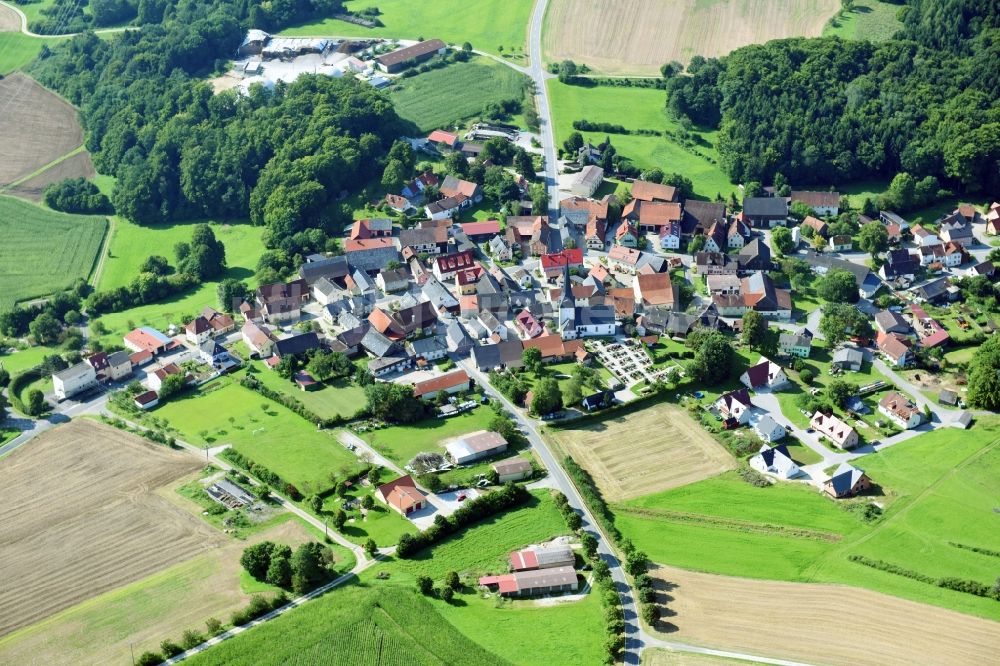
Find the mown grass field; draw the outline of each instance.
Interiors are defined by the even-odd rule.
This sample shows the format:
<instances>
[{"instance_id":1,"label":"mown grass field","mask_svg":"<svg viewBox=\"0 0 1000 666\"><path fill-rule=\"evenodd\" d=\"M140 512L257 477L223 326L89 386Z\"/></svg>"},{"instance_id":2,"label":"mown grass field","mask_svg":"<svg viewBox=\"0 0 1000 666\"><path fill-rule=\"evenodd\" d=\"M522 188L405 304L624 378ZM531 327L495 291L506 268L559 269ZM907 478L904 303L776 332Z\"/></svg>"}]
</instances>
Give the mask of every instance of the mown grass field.
<instances>
[{"instance_id":1,"label":"mown grass field","mask_svg":"<svg viewBox=\"0 0 1000 666\"><path fill-rule=\"evenodd\" d=\"M291 411L236 383L234 378L222 378L175 399L150 412L150 416L167 421L181 439L196 445L213 447L231 443L236 450L268 468L297 487L305 495L325 490L331 486L330 474L342 476L340 468L356 466L356 458L336 441L331 432L317 431L313 424Z\"/></svg>"},{"instance_id":2,"label":"mown grass field","mask_svg":"<svg viewBox=\"0 0 1000 666\"><path fill-rule=\"evenodd\" d=\"M6 75L22 68L36 58L43 45L52 46L63 40L59 38L36 38L27 36L19 32L2 32L0 36L0 75Z\"/></svg>"},{"instance_id":3,"label":"mown grass field","mask_svg":"<svg viewBox=\"0 0 1000 666\"><path fill-rule=\"evenodd\" d=\"M902 26L902 22L897 19L897 15L902 5L885 2L878 0L862 0L854 3L854 7L849 11L839 13L832 18L823 29L823 36L838 36L845 39L866 40L876 42L889 40Z\"/></svg>"},{"instance_id":4,"label":"mown grass field","mask_svg":"<svg viewBox=\"0 0 1000 666\"><path fill-rule=\"evenodd\" d=\"M109 245L109 254L102 269L98 285L100 291L130 284L138 274L138 268L149 255L156 254L165 256L173 266L176 262L172 249L177 242L189 242L195 224L191 222L166 225L142 226L117 218ZM164 331L172 324L181 327L200 312L206 306L218 307L216 291L219 281L207 281L192 290L161 301L120 312L101 315L99 319L109 331L99 337L105 343L121 344L121 337L137 326L149 325ZM246 281L251 287L256 285L254 274L257 262L264 249L260 239L263 228L244 224L225 224L211 223L215 235L226 247L227 269L223 277Z\"/></svg>"},{"instance_id":5,"label":"mown grass field","mask_svg":"<svg viewBox=\"0 0 1000 666\"><path fill-rule=\"evenodd\" d=\"M278 391L299 401L322 418L334 418L338 416L350 416L357 412L364 404L366 399L364 389L345 380L332 380L323 384L321 390L301 391L296 384L283 378L275 372L267 368L260 362L253 362L253 367L258 371L255 375L264 385L273 390Z\"/></svg>"},{"instance_id":6,"label":"mown grass field","mask_svg":"<svg viewBox=\"0 0 1000 666\"><path fill-rule=\"evenodd\" d=\"M533 4L531 0L483 0L473 3L450 0L414 3L410 0L349 0L343 4L347 11L356 12L375 6L381 11L379 18L385 26L373 29L333 19L312 22L284 30L282 35L385 37L403 39L426 39L439 38L449 43L460 45L466 41L470 41L475 49L491 53L523 54L526 48L527 30Z\"/></svg>"},{"instance_id":7,"label":"mown grass field","mask_svg":"<svg viewBox=\"0 0 1000 666\"><path fill-rule=\"evenodd\" d=\"M10 308L17 301L46 295L67 287L77 278L88 278L93 270L108 224L105 217L69 215L52 211L9 197L0 197L0 305L0 309Z\"/></svg>"},{"instance_id":8,"label":"mown grass field","mask_svg":"<svg viewBox=\"0 0 1000 666\"><path fill-rule=\"evenodd\" d=\"M524 100L524 84L528 81L527 77L495 61L481 57L462 63L456 63L412 77L397 79L390 89L389 95L401 117L414 123L422 133L438 128L449 128L466 119L479 117L486 104L508 100Z\"/></svg>"},{"instance_id":9,"label":"mown grass field","mask_svg":"<svg viewBox=\"0 0 1000 666\"><path fill-rule=\"evenodd\" d=\"M444 440L481 430L486 430L495 412L487 407L481 406L471 411L445 419L428 418L411 425L400 425L362 433L360 436L379 452L400 465L405 465L417 454L423 452L434 452L443 453Z\"/></svg>"},{"instance_id":10,"label":"mown grass field","mask_svg":"<svg viewBox=\"0 0 1000 666\"><path fill-rule=\"evenodd\" d=\"M885 493L871 498L887 507L883 518L870 524L804 485L781 484L761 489L746 485L733 474L619 504L617 526L655 561L701 571L756 578L839 583L863 587L992 619L1000 619L1000 610L995 601L949 590L859 565L846 559L853 554L879 559L934 577L952 576L992 584L997 575L996 558L955 547L954 543L1000 551L1000 531L996 530L995 507L1000 506L1000 487L994 482L1000 473L1000 421L985 418L970 431L941 429L863 458L856 462Z\"/></svg>"},{"instance_id":11,"label":"mown grass field","mask_svg":"<svg viewBox=\"0 0 1000 666\"><path fill-rule=\"evenodd\" d=\"M666 96L664 91L654 89L604 86L590 87L568 85L553 79L547 82L557 144L562 144L573 131L573 121L580 120L618 124L631 130L650 129L661 131L676 132L681 128L676 122L668 119L665 110ZM726 197L735 187L717 164L718 154L714 147L717 131L693 131L692 135L698 143L697 150L701 155L695 154L667 136L623 135L610 135L611 141L620 155L628 157L641 169L659 167L667 173L677 172L691 179L698 198L712 199L719 193ZM583 132L584 139L596 144L601 142L609 135L601 132Z\"/></svg>"}]
</instances>

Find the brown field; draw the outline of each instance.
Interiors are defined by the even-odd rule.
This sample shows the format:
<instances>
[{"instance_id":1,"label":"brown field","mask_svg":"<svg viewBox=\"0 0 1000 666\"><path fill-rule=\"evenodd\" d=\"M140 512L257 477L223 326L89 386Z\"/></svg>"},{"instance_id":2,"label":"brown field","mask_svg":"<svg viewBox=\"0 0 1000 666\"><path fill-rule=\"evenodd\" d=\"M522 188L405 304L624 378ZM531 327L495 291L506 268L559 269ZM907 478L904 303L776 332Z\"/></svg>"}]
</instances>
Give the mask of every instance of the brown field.
<instances>
[{"instance_id":1,"label":"brown field","mask_svg":"<svg viewBox=\"0 0 1000 666\"><path fill-rule=\"evenodd\" d=\"M35 176L8 189L6 193L15 196L35 202L41 201L45 186L70 178L94 178L96 172L89 153L83 151L72 156L35 175Z\"/></svg>"},{"instance_id":2,"label":"brown field","mask_svg":"<svg viewBox=\"0 0 1000 666\"><path fill-rule=\"evenodd\" d=\"M694 55L719 56L745 45L791 36L820 36L825 24L840 8L841 0L657 0L553 0L547 11L543 42L546 61L570 59L606 74L657 74L661 65L674 60L687 64Z\"/></svg>"},{"instance_id":3,"label":"brown field","mask_svg":"<svg viewBox=\"0 0 1000 666\"><path fill-rule=\"evenodd\" d=\"M734 458L682 409L672 404L662 403L631 414L619 416L573 428L549 429L550 436L564 452L570 455L593 476L608 502L618 502L702 480L735 467Z\"/></svg>"},{"instance_id":4,"label":"brown field","mask_svg":"<svg viewBox=\"0 0 1000 666\"><path fill-rule=\"evenodd\" d=\"M155 649L164 638L178 639L186 629L204 631L206 618L213 617L227 623L232 611L245 606L250 596L240 590L240 554L247 545L267 539L295 546L313 539L298 521L290 520L259 533L246 542L233 541L128 586L109 592L17 632L0 640L0 662L42 666L56 663L129 665L129 643L133 645L136 654Z\"/></svg>"},{"instance_id":5,"label":"brown field","mask_svg":"<svg viewBox=\"0 0 1000 666\"><path fill-rule=\"evenodd\" d=\"M121 431L87 420L78 420L48 432L10 455L0 463L0 488L4 488L0 517L4 532L0 574L5 586L0 599L0 637L77 603L149 575L224 543L224 536L152 491L201 467L198 458L156 446Z\"/></svg>"},{"instance_id":6,"label":"brown field","mask_svg":"<svg viewBox=\"0 0 1000 666\"><path fill-rule=\"evenodd\" d=\"M0 5L0 32L15 32L20 31L20 19L17 13L12 9L6 6Z\"/></svg>"},{"instance_id":7,"label":"brown field","mask_svg":"<svg viewBox=\"0 0 1000 666\"><path fill-rule=\"evenodd\" d=\"M977 665L995 663L1000 650L1000 623L857 588L845 586L767 581L698 573L670 567L658 567L652 572L661 591L659 597L669 611L658 624L656 635L666 639L818 664L843 664L883 666L922 664Z\"/></svg>"},{"instance_id":8,"label":"brown field","mask_svg":"<svg viewBox=\"0 0 1000 666\"><path fill-rule=\"evenodd\" d=\"M0 80L0 144L3 148L3 157L0 161L0 187L27 176L80 146L83 141L83 133L74 107L23 74L17 73Z\"/></svg>"}]
</instances>

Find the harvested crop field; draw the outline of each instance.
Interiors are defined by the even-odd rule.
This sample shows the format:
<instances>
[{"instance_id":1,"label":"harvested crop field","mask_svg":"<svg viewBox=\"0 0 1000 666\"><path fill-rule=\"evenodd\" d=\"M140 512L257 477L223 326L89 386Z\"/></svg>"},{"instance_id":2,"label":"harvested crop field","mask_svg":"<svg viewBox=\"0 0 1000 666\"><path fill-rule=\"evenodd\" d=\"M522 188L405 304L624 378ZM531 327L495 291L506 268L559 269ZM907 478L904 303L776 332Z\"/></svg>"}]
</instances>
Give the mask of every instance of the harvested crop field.
<instances>
[{"instance_id":1,"label":"harvested crop field","mask_svg":"<svg viewBox=\"0 0 1000 666\"><path fill-rule=\"evenodd\" d=\"M590 422L580 427L550 428L549 435L566 454L570 455L593 476L606 499L611 502L626 500L699 481L735 467L734 458L682 409L672 404L663 403L623 416L612 416L600 422Z\"/></svg>"},{"instance_id":2,"label":"harvested crop field","mask_svg":"<svg viewBox=\"0 0 1000 666\"><path fill-rule=\"evenodd\" d=\"M78 420L52 430L4 459L0 468L0 487L4 487L4 501L0 509L0 524L4 524L4 552L1 574L6 586L0 600L0 635L5 635L94 596L139 579L223 543L223 536L152 491L200 467L199 458L150 444L134 436L88 420Z\"/></svg>"},{"instance_id":3,"label":"harvested crop field","mask_svg":"<svg viewBox=\"0 0 1000 666\"><path fill-rule=\"evenodd\" d=\"M10 76L0 80L0 143L4 148L4 159L0 161L0 185L6 185L32 174L46 165L74 150L83 143L83 131L78 120L76 108L20 72Z\"/></svg>"},{"instance_id":4,"label":"harvested crop field","mask_svg":"<svg viewBox=\"0 0 1000 666\"><path fill-rule=\"evenodd\" d=\"M746 661L689 653L675 652L665 649L646 648L642 655L642 666L734 666L738 664L746 664Z\"/></svg>"},{"instance_id":5,"label":"harvested crop field","mask_svg":"<svg viewBox=\"0 0 1000 666\"><path fill-rule=\"evenodd\" d=\"M85 151L81 151L55 164L30 178L10 187L7 191L9 194L35 202L40 202L45 188L49 185L70 178L92 178L97 174L89 153Z\"/></svg>"},{"instance_id":6,"label":"harvested crop field","mask_svg":"<svg viewBox=\"0 0 1000 666\"><path fill-rule=\"evenodd\" d=\"M133 645L136 654L156 649L164 638L178 639L186 629L203 630L205 620L212 616L226 622L233 611L246 605L250 596L240 590L240 555L246 546L266 539L294 546L315 539L298 521L289 520L257 534L247 542L235 540L138 581L101 595L12 634L0 640L0 663L41 664L71 663L76 665L129 664L129 643Z\"/></svg>"},{"instance_id":7,"label":"harvested crop field","mask_svg":"<svg viewBox=\"0 0 1000 666\"><path fill-rule=\"evenodd\" d=\"M794 36L819 36L828 20L841 6L839 0L647 0L621 0L612 3L605 0L553 0L547 11L543 42L546 59L550 61L569 59L587 64L599 72L611 74L657 74L661 64L677 60L685 64L695 55L719 56L745 45Z\"/></svg>"},{"instance_id":8,"label":"harvested crop field","mask_svg":"<svg viewBox=\"0 0 1000 666\"><path fill-rule=\"evenodd\" d=\"M17 13L11 8L0 4L0 32L16 32L20 30L20 19Z\"/></svg>"},{"instance_id":9,"label":"harvested crop field","mask_svg":"<svg viewBox=\"0 0 1000 666\"><path fill-rule=\"evenodd\" d=\"M766 581L691 572L670 567L658 567L650 573L656 578L660 601L668 610L655 633L667 639L819 664L847 664L886 666L920 664L976 665L994 662L1000 651L1000 624L982 619L869 591L845 586Z\"/></svg>"}]
</instances>

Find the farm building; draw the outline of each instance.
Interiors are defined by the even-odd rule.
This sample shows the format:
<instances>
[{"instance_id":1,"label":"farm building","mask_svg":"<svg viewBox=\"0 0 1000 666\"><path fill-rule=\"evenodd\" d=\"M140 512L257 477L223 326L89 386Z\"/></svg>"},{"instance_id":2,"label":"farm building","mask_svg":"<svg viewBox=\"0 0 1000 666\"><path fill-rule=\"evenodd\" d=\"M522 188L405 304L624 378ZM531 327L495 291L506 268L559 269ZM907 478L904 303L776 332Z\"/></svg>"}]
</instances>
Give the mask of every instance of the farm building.
<instances>
[{"instance_id":1,"label":"farm building","mask_svg":"<svg viewBox=\"0 0 1000 666\"><path fill-rule=\"evenodd\" d=\"M158 406L158 395L155 391L149 390L134 397L133 402L138 409L148 410Z\"/></svg>"},{"instance_id":2,"label":"farm building","mask_svg":"<svg viewBox=\"0 0 1000 666\"><path fill-rule=\"evenodd\" d=\"M375 494L376 498L383 502L401 514L406 515L422 509L425 504L425 497L421 491L417 489L416 485L410 475L406 475L378 487Z\"/></svg>"},{"instance_id":3,"label":"farm building","mask_svg":"<svg viewBox=\"0 0 1000 666\"><path fill-rule=\"evenodd\" d=\"M603 182L603 169L594 165L588 165L581 170L573 180L570 189L573 195L590 198Z\"/></svg>"},{"instance_id":4,"label":"farm building","mask_svg":"<svg viewBox=\"0 0 1000 666\"><path fill-rule=\"evenodd\" d=\"M55 397L60 401L96 387L98 383L95 369L90 363L83 361L52 375Z\"/></svg>"},{"instance_id":5,"label":"farm building","mask_svg":"<svg viewBox=\"0 0 1000 666\"><path fill-rule=\"evenodd\" d=\"M500 576L486 576L479 579L479 584L498 591L501 596L523 597L551 593L557 593L573 591L577 588L577 578L575 570L569 566L548 569L518 572Z\"/></svg>"},{"instance_id":6,"label":"farm building","mask_svg":"<svg viewBox=\"0 0 1000 666\"><path fill-rule=\"evenodd\" d=\"M457 370L440 376L413 384L413 392L415 397L426 399L430 399L442 392L452 394L468 390L470 381L468 374L463 370Z\"/></svg>"},{"instance_id":7,"label":"farm building","mask_svg":"<svg viewBox=\"0 0 1000 666\"><path fill-rule=\"evenodd\" d=\"M512 571L526 571L568 566L572 566L576 560L572 549L569 545L561 544L559 545L533 546L511 553L509 558Z\"/></svg>"},{"instance_id":8,"label":"farm building","mask_svg":"<svg viewBox=\"0 0 1000 666\"><path fill-rule=\"evenodd\" d=\"M529 461L519 457L515 457L493 463L491 466L498 476L498 482L502 484L511 481L518 481L528 478L532 475L533 471L532 467Z\"/></svg>"},{"instance_id":9,"label":"farm building","mask_svg":"<svg viewBox=\"0 0 1000 666\"><path fill-rule=\"evenodd\" d=\"M826 415L818 411L811 417L810 426L820 434L830 440L833 444L842 449L851 449L858 445L859 439L857 431L833 415Z\"/></svg>"},{"instance_id":10,"label":"farm building","mask_svg":"<svg viewBox=\"0 0 1000 666\"><path fill-rule=\"evenodd\" d=\"M185 325L185 337L188 342L193 345L199 345L206 341L212 334L212 330L206 318L199 316L194 319Z\"/></svg>"},{"instance_id":11,"label":"farm building","mask_svg":"<svg viewBox=\"0 0 1000 666\"><path fill-rule=\"evenodd\" d=\"M147 351L154 355L173 348L178 345L174 340L157 330L149 327L142 327L133 330L124 337L123 341L126 347L136 352Z\"/></svg>"},{"instance_id":12,"label":"farm building","mask_svg":"<svg viewBox=\"0 0 1000 666\"><path fill-rule=\"evenodd\" d=\"M230 508L238 508L250 505L255 501L254 497L240 486L226 479L222 479L206 488L206 492L213 500Z\"/></svg>"},{"instance_id":13,"label":"farm building","mask_svg":"<svg viewBox=\"0 0 1000 666\"><path fill-rule=\"evenodd\" d=\"M783 479L789 479L799 475L800 470L791 457L786 446L782 444L774 447L762 446L758 454L752 457L749 461L751 467L760 472L773 474Z\"/></svg>"},{"instance_id":14,"label":"farm building","mask_svg":"<svg viewBox=\"0 0 1000 666\"><path fill-rule=\"evenodd\" d=\"M446 52L447 48L444 42L439 39L432 39L409 46L378 57L376 61L378 68L387 73L397 73L411 64L417 64L425 61L437 54L442 54Z\"/></svg>"},{"instance_id":15,"label":"farm building","mask_svg":"<svg viewBox=\"0 0 1000 666\"><path fill-rule=\"evenodd\" d=\"M132 374L132 362L130 357L125 351L119 351L109 354L102 351L87 357L86 361L95 369L98 381L105 380L116 381Z\"/></svg>"},{"instance_id":16,"label":"farm building","mask_svg":"<svg viewBox=\"0 0 1000 666\"><path fill-rule=\"evenodd\" d=\"M824 491L833 498L842 498L854 496L871 488L871 480L863 471L846 463L842 463L828 480L823 485Z\"/></svg>"},{"instance_id":17,"label":"farm building","mask_svg":"<svg viewBox=\"0 0 1000 666\"><path fill-rule=\"evenodd\" d=\"M465 464L506 451L508 446L506 439L498 433L481 430L463 436L449 443L445 447L450 458L457 464Z\"/></svg>"},{"instance_id":18,"label":"farm building","mask_svg":"<svg viewBox=\"0 0 1000 666\"><path fill-rule=\"evenodd\" d=\"M861 370L864 356L862 352L858 349L850 347L840 347L833 353L831 365L833 367L856 372Z\"/></svg>"}]
</instances>

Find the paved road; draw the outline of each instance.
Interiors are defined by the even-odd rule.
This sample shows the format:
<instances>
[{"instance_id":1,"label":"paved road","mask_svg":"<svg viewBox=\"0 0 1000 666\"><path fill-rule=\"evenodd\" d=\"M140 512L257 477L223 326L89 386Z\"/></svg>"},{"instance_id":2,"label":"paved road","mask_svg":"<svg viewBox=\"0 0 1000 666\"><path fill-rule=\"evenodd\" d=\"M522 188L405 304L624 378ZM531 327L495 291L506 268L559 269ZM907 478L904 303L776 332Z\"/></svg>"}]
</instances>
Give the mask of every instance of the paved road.
<instances>
[{"instance_id":1,"label":"paved road","mask_svg":"<svg viewBox=\"0 0 1000 666\"><path fill-rule=\"evenodd\" d=\"M367 452L371 457L371 462L391 470L402 476L410 474L383 456L374 449L366 442L352 433L346 430L342 430L337 433L338 439L345 444L351 444L357 447L356 456L362 451Z\"/></svg>"},{"instance_id":2,"label":"paved road","mask_svg":"<svg viewBox=\"0 0 1000 666\"><path fill-rule=\"evenodd\" d=\"M548 0L537 0L533 11L529 33L529 43L530 65L526 73L531 77L534 83L544 160L544 177L549 197L549 221L555 223L558 219L559 190L558 185L558 164L556 159L555 140L551 118L551 113L546 84L546 80L553 77L546 71L543 60L541 45L541 36L544 18Z\"/></svg>"},{"instance_id":3,"label":"paved road","mask_svg":"<svg viewBox=\"0 0 1000 666\"><path fill-rule=\"evenodd\" d=\"M21 22L20 31L27 36L31 37L40 38L72 37L82 33L67 33L55 35L42 35L31 32L28 28L27 17L16 5L0 0L0 4L17 13ZM136 30L140 28L129 26L123 27L98 29L94 31L97 34L122 32L128 30ZM65 18L61 22L63 23L67 22Z\"/></svg>"},{"instance_id":4,"label":"paved road","mask_svg":"<svg viewBox=\"0 0 1000 666\"><path fill-rule=\"evenodd\" d=\"M599 555L608 563L614 581L621 597L624 614L626 643L624 664L639 664L642 642L637 603L621 565L611 547L609 539L603 533L585 503L538 431L536 422L528 418L505 397L490 385L487 376L478 370L469 359L458 362L490 397L503 405L525 433L532 447L542 460L554 482L554 486L566 496L571 506L582 515L584 528L597 538Z\"/></svg>"}]
</instances>

